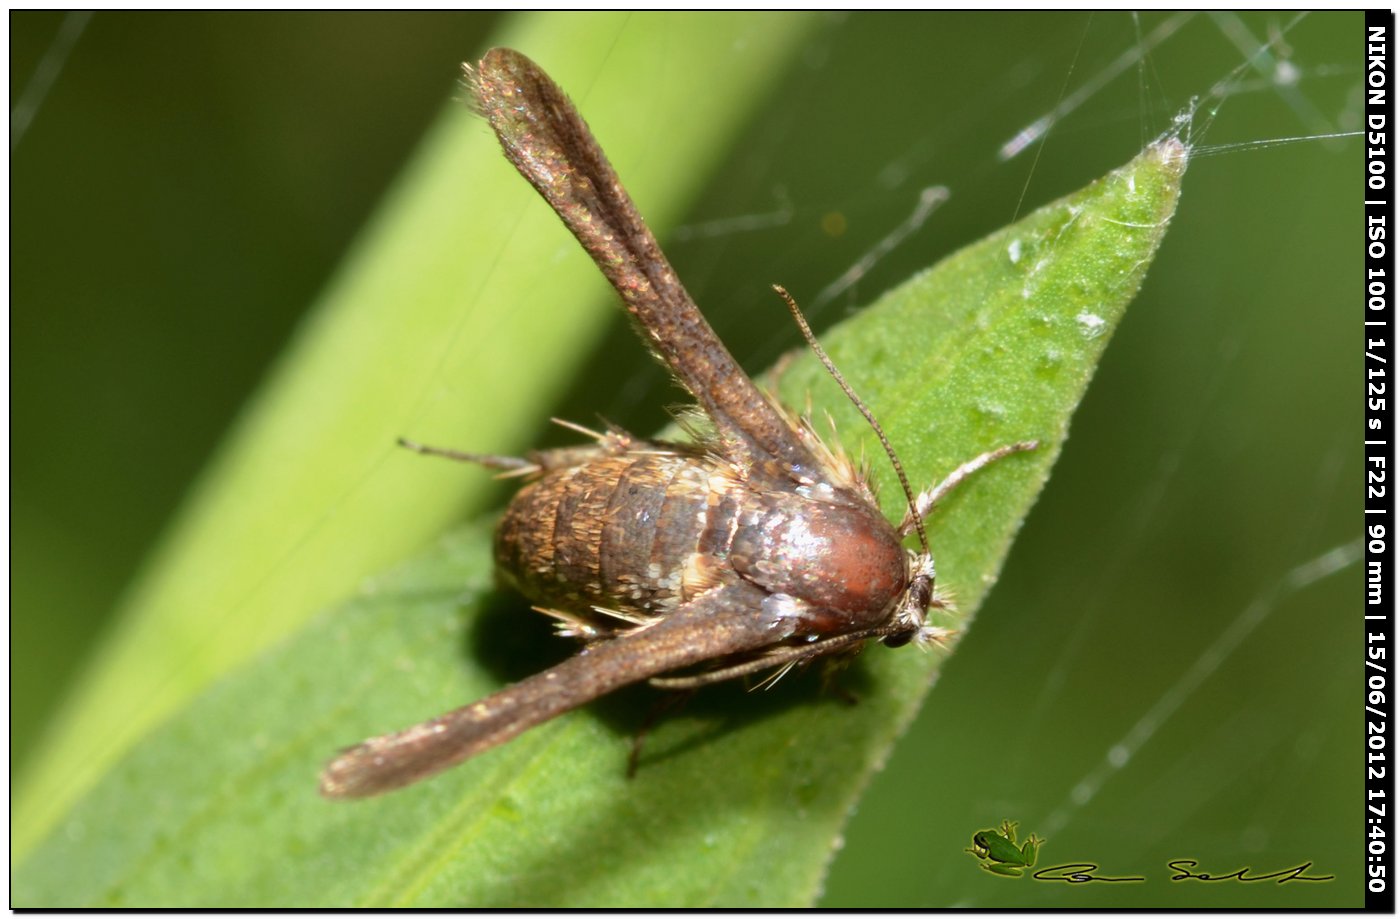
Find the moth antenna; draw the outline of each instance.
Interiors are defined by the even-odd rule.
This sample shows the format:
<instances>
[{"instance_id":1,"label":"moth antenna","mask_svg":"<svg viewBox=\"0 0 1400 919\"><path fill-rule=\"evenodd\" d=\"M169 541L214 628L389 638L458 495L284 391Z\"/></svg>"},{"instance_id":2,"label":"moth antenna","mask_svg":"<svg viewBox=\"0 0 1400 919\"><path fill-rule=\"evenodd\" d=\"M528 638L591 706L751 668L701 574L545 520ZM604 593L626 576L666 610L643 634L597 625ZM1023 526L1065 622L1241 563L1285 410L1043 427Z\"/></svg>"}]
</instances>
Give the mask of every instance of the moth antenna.
<instances>
[{"instance_id":1,"label":"moth antenna","mask_svg":"<svg viewBox=\"0 0 1400 919\"><path fill-rule=\"evenodd\" d=\"M895 471L911 511L915 511L915 498L904 468L877 419L848 383L817 340L795 300L785 288L779 285L773 285L773 289L783 298L809 347L855 407L867 421L879 440ZM927 554L930 550L923 522L915 513L915 527L922 551Z\"/></svg>"}]
</instances>

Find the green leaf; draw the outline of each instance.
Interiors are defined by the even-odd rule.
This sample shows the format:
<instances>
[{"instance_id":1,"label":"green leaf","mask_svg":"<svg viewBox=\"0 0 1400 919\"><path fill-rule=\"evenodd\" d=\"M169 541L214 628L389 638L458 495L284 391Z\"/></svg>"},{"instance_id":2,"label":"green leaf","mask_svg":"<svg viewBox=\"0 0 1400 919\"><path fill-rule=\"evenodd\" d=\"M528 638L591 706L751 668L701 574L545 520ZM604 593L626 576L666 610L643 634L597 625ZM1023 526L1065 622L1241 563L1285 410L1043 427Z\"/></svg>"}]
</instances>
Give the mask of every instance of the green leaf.
<instances>
[{"instance_id":1,"label":"green leaf","mask_svg":"<svg viewBox=\"0 0 1400 919\"><path fill-rule=\"evenodd\" d=\"M353 803L322 801L313 790L320 765L338 746L439 713L548 663L537 655L567 653L520 600L492 593L488 521L447 535L437 548L364 585L354 601L313 621L290 641L216 685L143 742L80 803L15 873L13 903L24 906L791 906L811 904L850 808L931 684L941 655L874 647L839 679L861 701L853 708L810 676L789 678L768 693L718 686L649 731L637 778L623 777L631 738L645 723L650 691L634 690L558 719L429 782L382 798ZM935 512L929 531L942 582L954 590L960 610L948 618L964 627L1002 564L1012 537L1046 478L1100 353L1140 283L1175 207L1186 151L1169 139L1088 188L1041 210L916 277L826 337L831 354L881 419L915 482L929 482L981 451L1016 439L1039 438L1041 450L1007 459L977 475ZM832 412L842 444L867 450L881 480L889 478L853 411L806 356L784 374L781 390L793 404L810 394L816 410ZM887 512L900 513L897 491L885 483Z\"/></svg>"}]
</instances>

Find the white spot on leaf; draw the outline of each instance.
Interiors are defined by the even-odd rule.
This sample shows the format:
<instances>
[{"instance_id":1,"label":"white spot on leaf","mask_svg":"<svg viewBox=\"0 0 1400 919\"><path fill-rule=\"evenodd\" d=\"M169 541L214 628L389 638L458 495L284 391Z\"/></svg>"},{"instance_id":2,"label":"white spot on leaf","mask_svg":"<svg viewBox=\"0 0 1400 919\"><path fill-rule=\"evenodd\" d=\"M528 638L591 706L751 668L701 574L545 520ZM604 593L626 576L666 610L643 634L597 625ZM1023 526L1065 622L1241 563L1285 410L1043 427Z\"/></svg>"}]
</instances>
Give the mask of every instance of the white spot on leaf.
<instances>
[{"instance_id":1,"label":"white spot on leaf","mask_svg":"<svg viewBox=\"0 0 1400 919\"><path fill-rule=\"evenodd\" d=\"M1084 312L1076 315L1076 321L1080 326L1087 338L1096 338L1104 332L1106 325L1106 320L1099 316L1088 312Z\"/></svg>"}]
</instances>

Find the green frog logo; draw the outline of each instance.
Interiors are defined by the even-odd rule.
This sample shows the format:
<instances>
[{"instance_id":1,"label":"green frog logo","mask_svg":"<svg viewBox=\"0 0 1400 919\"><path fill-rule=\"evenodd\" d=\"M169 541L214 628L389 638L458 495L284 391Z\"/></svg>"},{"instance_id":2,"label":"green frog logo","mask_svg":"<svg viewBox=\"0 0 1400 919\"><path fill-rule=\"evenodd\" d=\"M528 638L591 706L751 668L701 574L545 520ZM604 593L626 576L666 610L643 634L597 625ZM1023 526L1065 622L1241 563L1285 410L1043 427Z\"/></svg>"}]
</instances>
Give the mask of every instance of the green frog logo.
<instances>
[{"instance_id":1,"label":"green frog logo","mask_svg":"<svg viewBox=\"0 0 1400 919\"><path fill-rule=\"evenodd\" d=\"M1016 835L1016 823L1004 820L998 829L986 829L973 834L971 847L965 850L980 860L983 869L997 875L1008 877L1021 877L1024 870L1035 865L1039 847L1046 842L1032 834L1018 847Z\"/></svg>"}]
</instances>

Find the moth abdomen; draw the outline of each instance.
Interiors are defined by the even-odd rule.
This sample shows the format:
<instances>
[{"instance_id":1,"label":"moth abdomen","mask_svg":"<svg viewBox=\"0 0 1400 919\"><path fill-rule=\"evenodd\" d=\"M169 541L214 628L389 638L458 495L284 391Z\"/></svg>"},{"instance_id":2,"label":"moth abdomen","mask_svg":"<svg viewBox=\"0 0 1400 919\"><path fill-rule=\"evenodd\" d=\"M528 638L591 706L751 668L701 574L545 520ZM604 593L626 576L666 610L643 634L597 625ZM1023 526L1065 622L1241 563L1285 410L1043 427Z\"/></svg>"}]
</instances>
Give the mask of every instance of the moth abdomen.
<instances>
[{"instance_id":1,"label":"moth abdomen","mask_svg":"<svg viewBox=\"0 0 1400 919\"><path fill-rule=\"evenodd\" d=\"M889 618L892 605L908 588L912 574L901 537L865 496L843 488L823 487L820 497L767 481L751 482L708 453L630 441L626 450L601 448L588 460L565 466L551 464L552 454L541 454L544 475L516 494L497 532L496 558L503 575L535 603L570 614L570 620L594 621L597 608L614 611L630 622L666 615L715 585L746 581L774 597L794 633L813 634L876 626ZM604 617L604 629L617 626Z\"/></svg>"},{"instance_id":2,"label":"moth abdomen","mask_svg":"<svg viewBox=\"0 0 1400 919\"><path fill-rule=\"evenodd\" d=\"M720 582L728 566L724 564L741 503L739 484L726 474L722 464L699 452L673 450L662 445L640 444L641 449L612 454L601 449L591 461L548 470L514 496L496 533L497 565L508 581L538 604L586 615L591 607L600 607L646 619L671 612L681 603Z\"/></svg>"}]
</instances>

